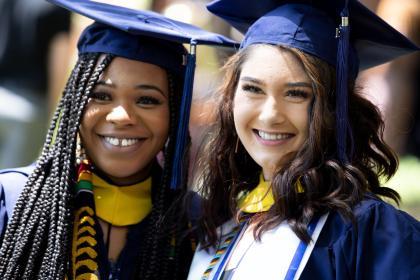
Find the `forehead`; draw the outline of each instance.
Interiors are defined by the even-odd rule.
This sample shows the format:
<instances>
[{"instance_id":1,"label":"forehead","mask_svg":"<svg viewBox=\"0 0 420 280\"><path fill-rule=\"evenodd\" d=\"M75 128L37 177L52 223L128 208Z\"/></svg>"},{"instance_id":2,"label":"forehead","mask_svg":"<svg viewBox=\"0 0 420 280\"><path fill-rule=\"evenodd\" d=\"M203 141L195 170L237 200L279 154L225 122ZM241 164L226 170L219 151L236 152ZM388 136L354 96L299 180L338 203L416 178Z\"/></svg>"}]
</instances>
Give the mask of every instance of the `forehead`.
<instances>
[{"instance_id":1,"label":"forehead","mask_svg":"<svg viewBox=\"0 0 420 280\"><path fill-rule=\"evenodd\" d=\"M266 45L255 45L249 47L251 48L241 68L241 76L248 76L268 81L272 79L283 79L295 81L303 81L310 82L310 80L304 69L302 62L290 50L276 46Z\"/></svg>"},{"instance_id":2,"label":"forehead","mask_svg":"<svg viewBox=\"0 0 420 280\"><path fill-rule=\"evenodd\" d=\"M166 70L156 65L140 61L128 59L121 57L115 57L108 66L103 72L100 77L100 79L108 78L110 77L117 78L120 80L151 81L158 81L162 82L167 80L167 75Z\"/></svg>"}]
</instances>

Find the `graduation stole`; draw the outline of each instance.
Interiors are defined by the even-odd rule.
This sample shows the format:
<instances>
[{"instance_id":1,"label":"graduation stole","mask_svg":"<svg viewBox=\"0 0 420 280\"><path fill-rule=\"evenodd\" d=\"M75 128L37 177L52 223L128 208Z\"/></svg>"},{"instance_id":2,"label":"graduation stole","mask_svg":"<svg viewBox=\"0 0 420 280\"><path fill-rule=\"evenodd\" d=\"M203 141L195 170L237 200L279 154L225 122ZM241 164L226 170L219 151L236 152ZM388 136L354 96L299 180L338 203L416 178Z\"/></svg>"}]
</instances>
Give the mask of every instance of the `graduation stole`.
<instances>
[{"instance_id":1,"label":"graduation stole","mask_svg":"<svg viewBox=\"0 0 420 280\"><path fill-rule=\"evenodd\" d=\"M136 224L143 220L152 210L151 193L152 181L151 177L140 183L130 186L118 187L108 183L93 173L91 167L87 161L80 163L78 174L78 178L76 187L75 208L71 257L71 279L84 279L95 280L99 279L98 250L98 244L96 228L98 228L96 217L98 217L112 225L121 226L126 226Z\"/></svg>"},{"instance_id":2,"label":"graduation stole","mask_svg":"<svg viewBox=\"0 0 420 280\"><path fill-rule=\"evenodd\" d=\"M202 276L200 280L208 280L213 270L217 265L220 260L222 262L221 266L223 267L228 259L223 257L225 254L229 254L232 252L226 252L231 250L233 244L235 244L240 236L246 228L248 221L252 214L268 211L274 203L274 199L272 191L271 182L269 181L265 181L263 174L261 172L259 179L259 183L254 189L247 193L240 195L238 199L238 208L242 213L239 219L239 224L234 227L231 232L227 235L222 243L218 247L213 258ZM295 187L296 187L297 192L302 193L304 190L299 179L298 179ZM216 273L220 275L220 272ZM317 219L315 223L316 226Z\"/></svg>"}]
</instances>

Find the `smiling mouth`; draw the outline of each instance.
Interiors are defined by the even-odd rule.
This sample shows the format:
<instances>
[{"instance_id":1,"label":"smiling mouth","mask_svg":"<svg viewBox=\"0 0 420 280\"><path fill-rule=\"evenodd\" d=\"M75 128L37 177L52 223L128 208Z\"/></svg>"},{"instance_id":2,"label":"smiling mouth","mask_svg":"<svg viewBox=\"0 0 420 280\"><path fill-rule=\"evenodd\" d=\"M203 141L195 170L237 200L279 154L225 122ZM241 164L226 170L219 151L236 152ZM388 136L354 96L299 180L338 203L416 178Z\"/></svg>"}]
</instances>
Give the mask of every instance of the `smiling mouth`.
<instances>
[{"instance_id":1,"label":"smiling mouth","mask_svg":"<svg viewBox=\"0 0 420 280\"><path fill-rule=\"evenodd\" d=\"M294 136L293 134L289 133L270 133L255 129L253 129L254 133L258 135L261 139L268 141L273 141L286 140Z\"/></svg>"},{"instance_id":2,"label":"smiling mouth","mask_svg":"<svg viewBox=\"0 0 420 280\"><path fill-rule=\"evenodd\" d=\"M128 147L134 145L143 139L137 138L118 138L114 137L102 136L105 142L113 146L118 147Z\"/></svg>"}]
</instances>

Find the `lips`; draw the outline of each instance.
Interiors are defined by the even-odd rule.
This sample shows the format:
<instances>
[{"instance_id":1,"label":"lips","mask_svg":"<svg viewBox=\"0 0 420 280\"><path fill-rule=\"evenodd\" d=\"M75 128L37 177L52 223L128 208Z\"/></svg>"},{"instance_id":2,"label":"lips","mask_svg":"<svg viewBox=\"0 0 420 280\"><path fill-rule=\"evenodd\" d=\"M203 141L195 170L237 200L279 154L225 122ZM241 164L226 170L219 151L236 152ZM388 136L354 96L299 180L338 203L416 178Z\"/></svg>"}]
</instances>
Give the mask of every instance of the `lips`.
<instances>
[{"instance_id":1,"label":"lips","mask_svg":"<svg viewBox=\"0 0 420 280\"><path fill-rule=\"evenodd\" d=\"M262 130L253 129L253 131L261 140L268 141L274 141L279 142L277 141L287 140L293 137L295 135L291 133L280 133L262 131Z\"/></svg>"},{"instance_id":2,"label":"lips","mask_svg":"<svg viewBox=\"0 0 420 280\"><path fill-rule=\"evenodd\" d=\"M98 135L102 140L104 144L110 148L114 147L115 148L122 148L124 149L129 148L133 148L135 147L145 140L146 138L117 136L113 136L109 135L105 136L106 135Z\"/></svg>"},{"instance_id":3,"label":"lips","mask_svg":"<svg viewBox=\"0 0 420 280\"><path fill-rule=\"evenodd\" d=\"M123 138L111 137L105 136L107 137L103 137L104 141L114 146L124 147L131 146L135 144L141 140L138 138Z\"/></svg>"}]
</instances>

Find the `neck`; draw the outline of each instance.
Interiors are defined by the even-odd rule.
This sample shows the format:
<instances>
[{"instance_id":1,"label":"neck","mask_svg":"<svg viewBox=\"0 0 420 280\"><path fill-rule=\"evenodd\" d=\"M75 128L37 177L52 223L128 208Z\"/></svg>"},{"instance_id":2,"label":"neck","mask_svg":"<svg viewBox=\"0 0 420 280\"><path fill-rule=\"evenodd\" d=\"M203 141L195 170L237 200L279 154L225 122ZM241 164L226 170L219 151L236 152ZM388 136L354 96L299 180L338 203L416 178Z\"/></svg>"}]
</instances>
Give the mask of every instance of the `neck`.
<instances>
[{"instance_id":1,"label":"neck","mask_svg":"<svg viewBox=\"0 0 420 280\"><path fill-rule=\"evenodd\" d=\"M106 173L100 169L96 167L94 167L94 173L101 177L103 180L110 184L117 186L123 186L132 185L141 182L145 180L149 177L151 176L151 171L154 164L153 162L146 167L134 174L129 176L123 177L112 176L112 175Z\"/></svg>"}]
</instances>

